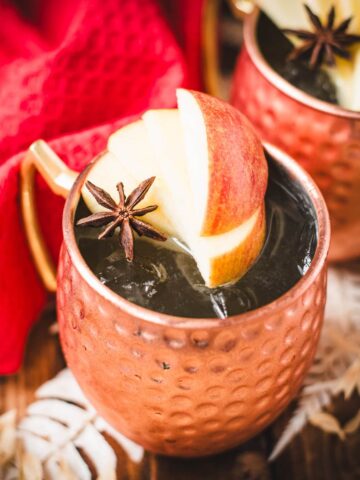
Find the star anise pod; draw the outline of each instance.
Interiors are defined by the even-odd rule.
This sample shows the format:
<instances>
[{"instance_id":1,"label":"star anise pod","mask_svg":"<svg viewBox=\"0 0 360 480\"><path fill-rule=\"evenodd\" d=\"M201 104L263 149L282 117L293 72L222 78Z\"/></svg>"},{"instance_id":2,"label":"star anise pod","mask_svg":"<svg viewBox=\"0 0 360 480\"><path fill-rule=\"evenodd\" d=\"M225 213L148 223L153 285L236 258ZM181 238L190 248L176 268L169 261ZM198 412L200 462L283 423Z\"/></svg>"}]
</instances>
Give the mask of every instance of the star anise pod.
<instances>
[{"instance_id":1,"label":"star anise pod","mask_svg":"<svg viewBox=\"0 0 360 480\"><path fill-rule=\"evenodd\" d=\"M112 197L105 191L88 180L85 185L98 204L109 210L95 213L78 221L76 225L94 227L107 226L97 238L100 239L107 237L112 236L117 227L120 227L120 242L125 252L126 259L132 262L134 255L134 243L133 230L140 236L145 236L158 241L165 241L166 237L149 224L134 217L139 217L158 209L157 205L153 205L137 209L134 208L146 195L154 181L156 177L151 177L138 185L131 193L128 197L125 196L123 183L118 183L117 188L119 196L119 202L117 205Z\"/></svg>"},{"instance_id":2,"label":"star anise pod","mask_svg":"<svg viewBox=\"0 0 360 480\"><path fill-rule=\"evenodd\" d=\"M312 31L300 29L283 29L284 33L295 35L299 39L303 40L303 44L293 49L288 58L289 60L302 59L309 60L310 67L314 69L319 67L324 62L330 66L335 66L335 55L346 59L350 59L349 47L355 43L360 41L360 35L346 33L353 18L354 17L350 17L341 22L337 27L334 26L336 13L334 5L329 11L326 22L323 24L318 16L313 12L307 4L304 5L312 27Z\"/></svg>"}]
</instances>

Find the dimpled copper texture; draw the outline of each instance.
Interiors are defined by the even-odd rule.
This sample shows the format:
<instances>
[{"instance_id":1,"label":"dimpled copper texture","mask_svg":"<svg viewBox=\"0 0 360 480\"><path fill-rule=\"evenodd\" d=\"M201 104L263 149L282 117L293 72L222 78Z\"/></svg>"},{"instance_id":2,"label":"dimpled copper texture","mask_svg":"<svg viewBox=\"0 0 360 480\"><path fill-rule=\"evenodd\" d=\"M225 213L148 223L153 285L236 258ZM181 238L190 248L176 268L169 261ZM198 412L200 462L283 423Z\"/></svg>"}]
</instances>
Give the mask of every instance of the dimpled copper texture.
<instances>
[{"instance_id":1,"label":"dimpled copper texture","mask_svg":"<svg viewBox=\"0 0 360 480\"><path fill-rule=\"evenodd\" d=\"M74 212L87 171L80 175L66 204L63 223L64 241L60 257L57 300L61 342L68 364L88 398L104 418L126 436L154 452L178 456L202 456L225 450L246 440L268 425L286 406L296 394L313 359L320 333L323 318L326 284L326 259L329 242L329 222L323 198L307 174L288 157L268 145L268 152L300 181L309 195L317 212L319 228L319 240L314 259L306 275L287 293L271 304L251 312L224 320L212 319L188 319L160 314L132 304L102 285L87 267L77 248L72 225Z\"/></svg>"},{"instance_id":2,"label":"dimpled copper texture","mask_svg":"<svg viewBox=\"0 0 360 480\"><path fill-rule=\"evenodd\" d=\"M244 45L237 64L232 91L232 104L240 109L253 123L264 140L277 146L298 161L312 176L322 191L329 210L332 227L332 239L329 257L334 261L354 258L360 255L360 113L347 111L339 107L318 100L297 89L281 77L267 64L258 48L256 34L258 11L254 11L246 20L244 28Z\"/></svg>"}]
</instances>

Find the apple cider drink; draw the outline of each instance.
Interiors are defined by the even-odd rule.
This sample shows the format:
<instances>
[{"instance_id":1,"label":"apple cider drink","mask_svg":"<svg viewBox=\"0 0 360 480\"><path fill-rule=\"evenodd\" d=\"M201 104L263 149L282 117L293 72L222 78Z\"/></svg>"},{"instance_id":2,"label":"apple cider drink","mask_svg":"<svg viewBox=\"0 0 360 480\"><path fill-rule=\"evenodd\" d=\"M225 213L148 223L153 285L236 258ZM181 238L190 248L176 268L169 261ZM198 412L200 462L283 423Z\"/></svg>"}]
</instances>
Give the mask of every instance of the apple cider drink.
<instances>
[{"instance_id":1,"label":"apple cider drink","mask_svg":"<svg viewBox=\"0 0 360 480\"><path fill-rule=\"evenodd\" d=\"M148 111L142 119L116 132L109 138L107 154L90 169L76 213L75 230L79 249L89 267L101 282L125 299L151 310L182 317L223 318L258 308L275 300L296 284L310 266L317 244L316 214L310 201L300 186L278 165L266 158L261 144L248 121L239 112L223 102L200 93L180 90L178 94L178 109Z\"/></svg>"}]
</instances>

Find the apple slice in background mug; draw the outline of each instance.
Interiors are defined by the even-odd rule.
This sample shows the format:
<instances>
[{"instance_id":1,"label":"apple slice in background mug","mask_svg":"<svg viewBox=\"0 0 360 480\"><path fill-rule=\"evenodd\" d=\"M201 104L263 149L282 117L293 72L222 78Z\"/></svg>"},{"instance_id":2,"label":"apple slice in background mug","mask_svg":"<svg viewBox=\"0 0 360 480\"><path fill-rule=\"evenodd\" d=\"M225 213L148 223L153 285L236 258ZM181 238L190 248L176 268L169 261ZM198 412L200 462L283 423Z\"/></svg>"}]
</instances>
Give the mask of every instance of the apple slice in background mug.
<instances>
[{"instance_id":1,"label":"apple slice in background mug","mask_svg":"<svg viewBox=\"0 0 360 480\"><path fill-rule=\"evenodd\" d=\"M59 262L57 300L61 342L68 363L84 392L100 414L122 433L151 451L169 455L194 456L211 454L230 448L251 437L273 420L296 394L312 361L320 333L324 310L326 282L326 259L329 243L329 220L323 199L310 177L288 157L270 145L265 145L265 153L251 125L239 112L223 102L200 93L181 90L178 94L179 109L147 112L142 119L114 133L109 140L108 147L77 178L67 199L63 220L64 241ZM61 182L71 174L41 140L32 146L23 167L23 207L29 239L35 236L29 217L35 218L26 172L35 166L43 173L45 161L55 162L57 174L62 168ZM59 189L55 179L49 186Z\"/></svg>"}]
</instances>

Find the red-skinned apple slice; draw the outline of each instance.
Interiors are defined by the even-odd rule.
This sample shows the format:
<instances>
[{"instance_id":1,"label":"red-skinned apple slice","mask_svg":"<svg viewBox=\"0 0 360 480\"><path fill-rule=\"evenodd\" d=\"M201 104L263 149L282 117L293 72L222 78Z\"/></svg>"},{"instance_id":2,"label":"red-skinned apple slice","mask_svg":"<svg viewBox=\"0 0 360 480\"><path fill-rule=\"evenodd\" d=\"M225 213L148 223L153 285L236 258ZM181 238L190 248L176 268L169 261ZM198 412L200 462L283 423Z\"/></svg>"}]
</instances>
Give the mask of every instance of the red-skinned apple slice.
<instances>
[{"instance_id":1,"label":"red-skinned apple slice","mask_svg":"<svg viewBox=\"0 0 360 480\"><path fill-rule=\"evenodd\" d=\"M268 174L266 162L262 146L251 124L240 112L225 102L200 92L177 89L178 106L183 127L188 168L194 199L198 209L198 220L201 224L200 231L202 235L215 235L224 233L238 226L252 215L262 205L267 185Z\"/></svg>"}]
</instances>

